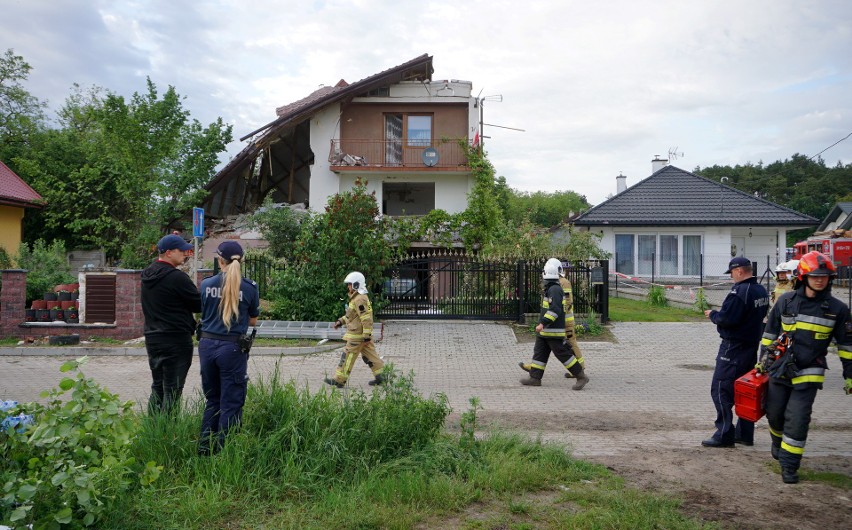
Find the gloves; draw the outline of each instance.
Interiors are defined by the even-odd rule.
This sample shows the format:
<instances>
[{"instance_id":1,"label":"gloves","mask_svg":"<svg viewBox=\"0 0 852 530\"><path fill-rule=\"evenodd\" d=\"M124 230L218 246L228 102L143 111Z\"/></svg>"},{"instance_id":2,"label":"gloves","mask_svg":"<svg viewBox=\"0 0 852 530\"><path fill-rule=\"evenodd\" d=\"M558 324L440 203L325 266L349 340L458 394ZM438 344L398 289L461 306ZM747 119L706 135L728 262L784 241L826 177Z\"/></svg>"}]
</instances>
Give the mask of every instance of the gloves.
<instances>
[{"instance_id":1,"label":"gloves","mask_svg":"<svg viewBox=\"0 0 852 530\"><path fill-rule=\"evenodd\" d=\"M341 326L341 322L338 318L338 320L336 320L332 327L335 329L339 328Z\"/></svg>"},{"instance_id":2,"label":"gloves","mask_svg":"<svg viewBox=\"0 0 852 530\"><path fill-rule=\"evenodd\" d=\"M755 364L754 368L756 371L756 372L761 374L764 373L763 367L763 363L759 362L756 364Z\"/></svg>"},{"instance_id":3,"label":"gloves","mask_svg":"<svg viewBox=\"0 0 852 530\"><path fill-rule=\"evenodd\" d=\"M852 395L852 378L846 378L845 381L845 391L847 395Z\"/></svg>"}]
</instances>

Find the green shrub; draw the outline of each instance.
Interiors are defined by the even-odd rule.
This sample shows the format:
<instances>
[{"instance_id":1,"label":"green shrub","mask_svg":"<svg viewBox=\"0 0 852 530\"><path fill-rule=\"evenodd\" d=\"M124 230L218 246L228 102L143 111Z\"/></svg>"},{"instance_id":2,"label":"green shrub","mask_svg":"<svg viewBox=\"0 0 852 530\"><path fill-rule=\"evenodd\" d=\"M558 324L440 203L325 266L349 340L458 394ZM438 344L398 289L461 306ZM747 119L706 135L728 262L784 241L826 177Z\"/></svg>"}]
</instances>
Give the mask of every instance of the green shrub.
<instances>
[{"instance_id":1,"label":"green shrub","mask_svg":"<svg viewBox=\"0 0 852 530\"><path fill-rule=\"evenodd\" d=\"M44 240L38 239L33 243L31 249L26 243L22 243L17 261L20 268L27 270L26 287L26 297L28 305L32 300L42 299L44 293L51 291L56 285L61 284L74 283L76 279L71 272L71 267L67 259L64 242L60 240L55 240L48 245Z\"/></svg>"},{"instance_id":2,"label":"green shrub","mask_svg":"<svg viewBox=\"0 0 852 530\"><path fill-rule=\"evenodd\" d=\"M706 297L705 293L704 288L698 288L695 294L695 300L692 306L699 312L703 312L708 309L710 309L710 305Z\"/></svg>"},{"instance_id":3,"label":"green shrub","mask_svg":"<svg viewBox=\"0 0 852 530\"><path fill-rule=\"evenodd\" d=\"M666 307L668 303L665 292L665 289L661 286L656 285L652 285L649 290L647 300L650 305L656 307Z\"/></svg>"},{"instance_id":4,"label":"green shrub","mask_svg":"<svg viewBox=\"0 0 852 530\"><path fill-rule=\"evenodd\" d=\"M155 481L161 469L152 462L140 467L128 454L137 428L131 414L132 402L121 402L117 395L110 393L79 371L79 367L87 361L85 357L75 361L64 362L61 372L78 371L76 378L66 377L60 381L58 388L43 392L41 396L49 399L47 405L31 403L18 407L13 413L26 412L33 416L36 422L20 432L11 427L0 434L0 481L4 485L0 502L0 522L18 527L30 524L37 528L57 528L61 525L90 526L96 522L108 504L122 495L135 481L147 485Z\"/></svg>"}]
</instances>

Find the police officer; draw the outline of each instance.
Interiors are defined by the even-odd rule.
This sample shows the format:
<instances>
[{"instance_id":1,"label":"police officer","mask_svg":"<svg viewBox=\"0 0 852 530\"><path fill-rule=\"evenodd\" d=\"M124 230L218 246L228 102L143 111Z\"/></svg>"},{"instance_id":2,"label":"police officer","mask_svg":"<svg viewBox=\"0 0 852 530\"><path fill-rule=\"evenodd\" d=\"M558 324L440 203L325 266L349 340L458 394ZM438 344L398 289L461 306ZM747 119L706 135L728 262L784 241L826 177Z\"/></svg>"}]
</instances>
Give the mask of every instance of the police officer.
<instances>
[{"instance_id":1,"label":"police officer","mask_svg":"<svg viewBox=\"0 0 852 530\"><path fill-rule=\"evenodd\" d=\"M345 277L344 282L346 284L349 298L344 315L335 322L333 326L336 330L339 326L346 326L346 331L343 337L346 343L336 370L334 378L325 378L323 382L338 388L344 387L351 373L356 358L360 355L365 364L371 369L375 378L367 383L372 386L384 384L385 380L382 371L384 367L384 363L378 355L372 339L373 323L373 314L364 275L354 270Z\"/></svg>"},{"instance_id":2,"label":"police officer","mask_svg":"<svg viewBox=\"0 0 852 530\"><path fill-rule=\"evenodd\" d=\"M559 272L562 263L556 258L550 258L545 264L542 276L543 280L543 293L539 321L535 329L536 335L532 362L528 364L519 361L519 366L529 373L528 377L520 380L521 384L527 386L541 386L541 380L551 352L577 380L572 389L581 390L589 381L582 366L574 355L570 345L566 342L565 321L565 316L563 304L563 291L559 281Z\"/></svg>"},{"instance_id":3,"label":"police officer","mask_svg":"<svg viewBox=\"0 0 852 530\"><path fill-rule=\"evenodd\" d=\"M199 348L202 387L206 401L202 422L198 453L202 455L214 454L222 448L227 432L241 422L242 409L245 402L248 379L247 372L248 355L242 351L239 342L241 337L247 333L248 327L256 325L259 314L259 294L255 282L242 278L241 264L244 254L242 247L236 241L224 241L217 249L217 258L221 270L219 274L204 279L201 284L202 315Z\"/></svg>"},{"instance_id":4,"label":"police officer","mask_svg":"<svg viewBox=\"0 0 852 530\"><path fill-rule=\"evenodd\" d=\"M785 353L769 367L769 381L765 405L772 443L771 455L780 462L783 483L795 483L799 481L798 471L806 442L813 403L825 379L827 349L832 339L836 340L838 352L842 365L846 394L852 393L852 324L849 307L831 295L831 283L836 274L835 266L829 258L818 252L814 251L804 255L799 262L796 274L799 284L795 290L782 295L771 310L761 342L763 346L768 347L785 331L791 341Z\"/></svg>"},{"instance_id":5,"label":"police officer","mask_svg":"<svg viewBox=\"0 0 852 530\"><path fill-rule=\"evenodd\" d=\"M715 324L722 339L717 355L715 369L711 385L711 397L717 412L715 433L701 444L706 447L733 447L736 442L751 446L754 439L754 423L738 417L736 427L733 422L734 381L754 368L763 327L763 320L768 310L769 296L766 290L753 276L751 262L744 257L733 257L725 273L730 274L735 284L724 300L720 310L706 310L705 315Z\"/></svg>"}]
</instances>

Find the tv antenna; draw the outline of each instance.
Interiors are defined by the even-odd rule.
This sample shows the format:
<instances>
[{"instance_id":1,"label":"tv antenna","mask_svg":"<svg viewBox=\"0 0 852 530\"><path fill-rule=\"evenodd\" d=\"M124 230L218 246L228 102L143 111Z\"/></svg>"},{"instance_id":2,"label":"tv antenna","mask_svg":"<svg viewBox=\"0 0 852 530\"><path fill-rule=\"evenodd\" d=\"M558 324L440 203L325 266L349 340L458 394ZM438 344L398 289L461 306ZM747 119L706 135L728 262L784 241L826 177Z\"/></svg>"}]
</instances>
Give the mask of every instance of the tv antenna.
<instances>
[{"instance_id":1,"label":"tv antenna","mask_svg":"<svg viewBox=\"0 0 852 530\"><path fill-rule=\"evenodd\" d=\"M676 145L675 147L671 147L668 152L668 158L672 161L684 157L684 153L682 152L678 152L678 148Z\"/></svg>"}]
</instances>

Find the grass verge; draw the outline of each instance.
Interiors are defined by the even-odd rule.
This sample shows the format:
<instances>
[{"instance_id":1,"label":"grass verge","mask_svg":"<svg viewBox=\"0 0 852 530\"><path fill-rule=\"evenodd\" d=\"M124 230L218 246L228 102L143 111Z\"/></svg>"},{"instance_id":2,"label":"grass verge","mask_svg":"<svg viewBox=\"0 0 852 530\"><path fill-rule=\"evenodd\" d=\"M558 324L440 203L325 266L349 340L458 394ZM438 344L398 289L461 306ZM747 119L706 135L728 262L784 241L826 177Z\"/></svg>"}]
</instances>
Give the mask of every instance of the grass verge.
<instances>
[{"instance_id":1,"label":"grass verge","mask_svg":"<svg viewBox=\"0 0 852 530\"><path fill-rule=\"evenodd\" d=\"M612 321L619 322L689 322L706 320L702 312L693 309L679 308L667 306L655 306L646 301L611 297L609 301L609 316Z\"/></svg>"}]
</instances>

